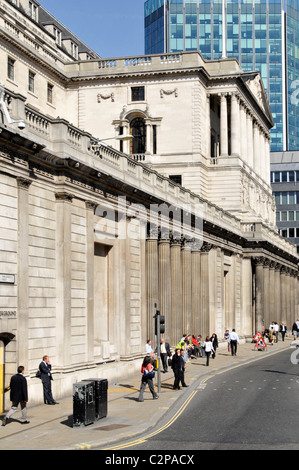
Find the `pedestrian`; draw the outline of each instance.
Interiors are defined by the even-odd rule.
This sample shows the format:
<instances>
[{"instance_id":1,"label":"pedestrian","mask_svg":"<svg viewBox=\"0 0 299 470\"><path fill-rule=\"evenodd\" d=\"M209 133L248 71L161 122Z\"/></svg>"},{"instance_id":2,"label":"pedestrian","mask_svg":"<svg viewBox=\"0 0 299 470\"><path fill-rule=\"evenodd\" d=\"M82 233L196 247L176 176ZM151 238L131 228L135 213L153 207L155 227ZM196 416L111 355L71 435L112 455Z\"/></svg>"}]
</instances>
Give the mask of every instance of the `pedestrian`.
<instances>
[{"instance_id":1,"label":"pedestrian","mask_svg":"<svg viewBox=\"0 0 299 470\"><path fill-rule=\"evenodd\" d=\"M286 325L285 325L283 321L280 326L280 331L282 338L283 343L284 341L284 340L287 329Z\"/></svg>"},{"instance_id":2,"label":"pedestrian","mask_svg":"<svg viewBox=\"0 0 299 470\"><path fill-rule=\"evenodd\" d=\"M181 348L176 348L174 353L172 357L172 367L174 374L174 382L173 389L176 390L180 390L180 382L184 388L188 385L185 384L184 378L185 362L183 358L184 350L179 349Z\"/></svg>"},{"instance_id":3,"label":"pedestrian","mask_svg":"<svg viewBox=\"0 0 299 470\"><path fill-rule=\"evenodd\" d=\"M274 322L274 326L275 334L276 337L275 342L278 343L279 337L279 327L277 322Z\"/></svg>"},{"instance_id":4,"label":"pedestrian","mask_svg":"<svg viewBox=\"0 0 299 470\"><path fill-rule=\"evenodd\" d=\"M224 335L224 337L227 342L228 348L228 352L230 352L230 346L229 335L230 337L229 329L226 329Z\"/></svg>"},{"instance_id":5,"label":"pedestrian","mask_svg":"<svg viewBox=\"0 0 299 470\"><path fill-rule=\"evenodd\" d=\"M213 344L209 337L210 336L207 336L205 341L203 345L204 351L205 349L206 359L206 366L209 366L209 359L212 352L214 352Z\"/></svg>"},{"instance_id":6,"label":"pedestrian","mask_svg":"<svg viewBox=\"0 0 299 470\"><path fill-rule=\"evenodd\" d=\"M168 372L168 357L171 357L171 355L169 343L165 342L165 340L163 339L161 339L160 349L162 365L163 365L163 372L166 373Z\"/></svg>"},{"instance_id":7,"label":"pedestrian","mask_svg":"<svg viewBox=\"0 0 299 470\"><path fill-rule=\"evenodd\" d=\"M141 379L141 383L138 401L140 402L144 402L143 394L146 387L148 385L150 392L152 393L153 399L158 399L158 395L156 393L154 389L154 385L153 380L155 376L154 366L153 365L152 360L150 356L146 356L143 361L141 368L142 377Z\"/></svg>"},{"instance_id":8,"label":"pedestrian","mask_svg":"<svg viewBox=\"0 0 299 470\"><path fill-rule=\"evenodd\" d=\"M24 375L24 370L25 370L23 366L19 366L17 370L17 374L11 377L10 384L9 389L10 387L10 399L12 403L12 406L10 410L4 418L2 422L2 426L5 426L7 424L8 420L18 409L18 405L20 404L22 413L21 424L29 424L29 421L27 419L27 412L28 392L27 381Z\"/></svg>"},{"instance_id":9,"label":"pedestrian","mask_svg":"<svg viewBox=\"0 0 299 470\"><path fill-rule=\"evenodd\" d=\"M292 327L292 333L295 341L297 338L298 331L297 324L295 321Z\"/></svg>"},{"instance_id":10,"label":"pedestrian","mask_svg":"<svg viewBox=\"0 0 299 470\"><path fill-rule=\"evenodd\" d=\"M214 359L216 356L216 350L218 347L218 339L216 334L214 333L213 333L210 339L211 343L212 341L214 351L212 353L212 358Z\"/></svg>"},{"instance_id":11,"label":"pedestrian","mask_svg":"<svg viewBox=\"0 0 299 470\"><path fill-rule=\"evenodd\" d=\"M52 365L51 367L51 365L49 356L45 355L43 358L42 362L40 363L39 368L41 375L40 377L43 385L44 397L44 403L50 405L60 404L54 400L52 393L52 389L51 382L53 379L51 372Z\"/></svg>"},{"instance_id":12,"label":"pedestrian","mask_svg":"<svg viewBox=\"0 0 299 470\"><path fill-rule=\"evenodd\" d=\"M145 351L146 355L152 355L153 357L154 353L152 347L152 343L150 339L148 339L146 344L145 347Z\"/></svg>"},{"instance_id":13,"label":"pedestrian","mask_svg":"<svg viewBox=\"0 0 299 470\"><path fill-rule=\"evenodd\" d=\"M239 343L239 339L238 335L235 331L235 329L232 329L232 331L230 334L229 339L231 348L231 352L232 356L236 356L237 350L237 344Z\"/></svg>"}]
</instances>

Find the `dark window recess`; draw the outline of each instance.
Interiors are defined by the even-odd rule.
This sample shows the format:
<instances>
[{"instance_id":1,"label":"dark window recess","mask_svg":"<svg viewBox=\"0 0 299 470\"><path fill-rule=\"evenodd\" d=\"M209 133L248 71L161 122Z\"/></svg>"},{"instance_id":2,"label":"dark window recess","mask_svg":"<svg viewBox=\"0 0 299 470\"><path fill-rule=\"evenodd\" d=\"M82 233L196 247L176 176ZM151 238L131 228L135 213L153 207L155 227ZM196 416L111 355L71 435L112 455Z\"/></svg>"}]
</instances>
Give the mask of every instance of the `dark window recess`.
<instances>
[{"instance_id":1,"label":"dark window recess","mask_svg":"<svg viewBox=\"0 0 299 470\"><path fill-rule=\"evenodd\" d=\"M182 176L180 175L171 175L170 174L169 179L172 181L180 185L182 185Z\"/></svg>"},{"instance_id":2,"label":"dark window recess","mask_svg":"<svg viewBox=\"0 0 299 470\"><path fill-rule=\"evenodd\" d=\"M157 126L155 125L153 125L153 154L156 155L157 153Z\"/></svg>"},{"instance_id":3,"label":"dark window recess","mask_svg":"<svg viewBox=\"0 0 299 470\"><path fill-rule=\"evenodd\" d=\"M123 152L123 140L120 140L120 151ZM123 135L123 128L124 127L120 126L119 131L119 135Z\"/></svg>"},{"instance_id":4,"label":"dark window recess","mask_svg":"<svg viewBox=\"0 0 299 470\"><path fill-rule=\"evenodd\" d=\"M131 145L131 153L134 154L142 154L146 152L146 128L144 120L141 118L135 118L131 123L131 134L133 135L133 139Z\"/></svg>"},{"instance_id":5,"label":"dark window recess","mask_svg":"<svg viewBox=\"0 0 299 470\"><path fill-rule=\"evenodd\" d=\"M132 101L144 101L145 99L145 89L142 85L142 87L132 87L131 90L132 97Z\"/></svg>"}]
</instances>

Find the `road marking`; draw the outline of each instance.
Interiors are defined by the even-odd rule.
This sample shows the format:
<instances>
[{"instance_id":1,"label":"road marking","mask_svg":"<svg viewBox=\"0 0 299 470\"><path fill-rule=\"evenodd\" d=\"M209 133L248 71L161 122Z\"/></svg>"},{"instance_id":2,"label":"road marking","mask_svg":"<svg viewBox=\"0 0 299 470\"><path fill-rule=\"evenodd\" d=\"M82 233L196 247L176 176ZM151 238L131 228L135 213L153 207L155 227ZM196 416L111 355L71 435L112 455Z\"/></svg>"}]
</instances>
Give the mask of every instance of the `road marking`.
<instances>
[{"instance_id":1,"label":"road marking","mask_svg":"<svg viewBox=\"0 0 299 470\"><path fill-rule=\"evenodd\" d=\"M103 450L120 450L137 445L141 444L145 442L152 437L155 436L171 426L178 418L183 412L194 397L198 393L198 389L192 392L188 398L170 420L163 426L156 431L148 435L142 439L138 439L134 441L130 442L126 444L121 444L118 446L101 449ZM216 376L248 364L252 363L265 358L266 357L261 357L253 359L246 362L238 364L227 369L217 372L213 375L211 375L205 378L200 382L199 387L205 385L206 387L206 382L212 378ZM281 350L268 354L267 358L280 352Z\"/></svg>"}]
</instances>

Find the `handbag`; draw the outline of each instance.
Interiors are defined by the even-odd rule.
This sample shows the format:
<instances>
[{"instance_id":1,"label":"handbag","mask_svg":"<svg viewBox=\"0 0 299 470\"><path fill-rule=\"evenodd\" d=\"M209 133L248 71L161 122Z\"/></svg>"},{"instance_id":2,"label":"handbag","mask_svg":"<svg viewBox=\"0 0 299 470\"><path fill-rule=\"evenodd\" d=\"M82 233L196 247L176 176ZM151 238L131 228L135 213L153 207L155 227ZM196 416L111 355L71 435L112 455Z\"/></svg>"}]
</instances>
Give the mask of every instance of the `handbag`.
<instances>
[{"instance_id":1,"label":"handbag","mask_svg":"<svg viewBox=\"0 0 299 470\"><path fill-rule=\"evenodd\" d=\"M155 376L155 371L149 372L146 368L143 374L144 378L149 379L153 379Z\"/></svg>"},{"instance_id":2,"label":"handbag","mask_svg":"<svg viewBox=\"0 0 299 470\"><path fill-rule=\"evenodd\" d=\"M172 367L172 358L168 358L168 366L171 367Z\"/></svg>"},{"instance_id":3,"label":"handbag","mask_svg":"<svg viewBox=\"0 0 299 470\"><path fill-rule=\"evenodd\" d=\"M41 379L41 371L39 370L37 370L36 375L37 378Z\"/></svg>"}]
</instances>

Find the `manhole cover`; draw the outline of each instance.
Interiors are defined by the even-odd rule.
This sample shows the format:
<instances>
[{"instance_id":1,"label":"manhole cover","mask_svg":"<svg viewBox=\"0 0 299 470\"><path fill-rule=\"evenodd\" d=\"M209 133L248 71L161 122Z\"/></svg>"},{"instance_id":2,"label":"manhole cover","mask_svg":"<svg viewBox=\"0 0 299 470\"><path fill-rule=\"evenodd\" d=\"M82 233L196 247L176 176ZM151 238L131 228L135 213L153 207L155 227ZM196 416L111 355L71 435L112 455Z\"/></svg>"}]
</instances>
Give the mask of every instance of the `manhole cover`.
<instances>
[{"instance_id":1,"label":"manhole cover","mask_svg":"<svg viewBox=\"0 0 299 470\"><path fill-rule=\"evenodd\" d=\"M130 425L120 424L112 424L110 425L103 426L96 428L95 429L95 430L110 431L115 430L126 427L130 427Z\"/></svg>"}]
</instances>

